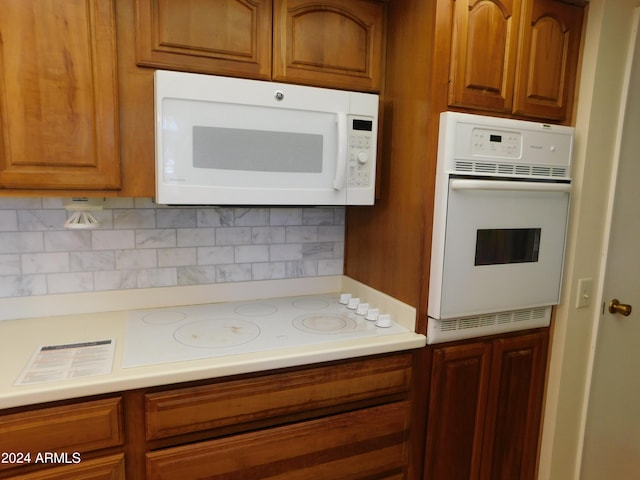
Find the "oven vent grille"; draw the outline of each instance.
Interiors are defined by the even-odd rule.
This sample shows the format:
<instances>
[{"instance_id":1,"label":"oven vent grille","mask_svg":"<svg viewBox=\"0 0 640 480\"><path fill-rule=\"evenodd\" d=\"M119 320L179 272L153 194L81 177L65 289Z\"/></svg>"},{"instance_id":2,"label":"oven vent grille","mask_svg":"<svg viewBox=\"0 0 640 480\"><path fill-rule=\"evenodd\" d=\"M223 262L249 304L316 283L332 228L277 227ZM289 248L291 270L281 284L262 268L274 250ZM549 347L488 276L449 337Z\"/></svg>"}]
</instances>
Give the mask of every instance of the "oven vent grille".
<instances>
[{"instance_id":1,"label":"oven vent grille","mask_svg":"<svg viewBox=\"0 0 640 480\"><path fill-rule=\"evenodd\" d=\"M495 334L540 327L549 325L551 307L540 307L536 308L459 318L438 320L429 318L428 332L427 336L429 344L460 339L486 336Z\"/></svg>"},{"instance_id":2,"label":"oven vent grille","mask_svg":"<svg viewBox=\"0 0 640 480\"><path fill-rule=\"evenodd\" d=\"M563 178L568 178L569 173L568 167L548 166L517 164L502 163L467 161L459 160L455 162L454 168L456 172L474 174L511 175L530 177Z\"/></svg>"}]
</instances>

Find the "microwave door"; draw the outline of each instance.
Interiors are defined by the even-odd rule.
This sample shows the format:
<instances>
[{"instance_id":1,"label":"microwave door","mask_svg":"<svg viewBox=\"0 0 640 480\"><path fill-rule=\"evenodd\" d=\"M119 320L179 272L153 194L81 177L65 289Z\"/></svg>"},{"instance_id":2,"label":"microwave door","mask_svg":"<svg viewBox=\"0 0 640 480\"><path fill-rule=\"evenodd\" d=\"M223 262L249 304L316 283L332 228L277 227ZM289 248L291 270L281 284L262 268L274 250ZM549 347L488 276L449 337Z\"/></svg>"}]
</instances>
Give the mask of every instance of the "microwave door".
<instances>
[{"instance_id":1,"label":"microwave door","mask_svg":"<svg viewBox=\"0 0 640 480\"><path fill-rule=\"evenodd\" d=\"M294 110L261 106L164 99L163 104L163 122L160 152L162 168L157 190L159 203L208 204L272 204L344 205L346 201L346 188L340 188L345 182L346 164L338 162L336 153L345 146L339 135L340 124L346 120L336 113Z\"/></svg>"},{"instance_id":2,"label":"microwave door","mask_svg":"<svg viewBox=\"0 0 640 480\"><path fill-rule=\"evenodd\" d=\"M569 201L570 184L460 179L450 179L442 278L440 296L440 318L455 318L478 314L557 304L559 296Z\"/></svg>"}]
</instances>

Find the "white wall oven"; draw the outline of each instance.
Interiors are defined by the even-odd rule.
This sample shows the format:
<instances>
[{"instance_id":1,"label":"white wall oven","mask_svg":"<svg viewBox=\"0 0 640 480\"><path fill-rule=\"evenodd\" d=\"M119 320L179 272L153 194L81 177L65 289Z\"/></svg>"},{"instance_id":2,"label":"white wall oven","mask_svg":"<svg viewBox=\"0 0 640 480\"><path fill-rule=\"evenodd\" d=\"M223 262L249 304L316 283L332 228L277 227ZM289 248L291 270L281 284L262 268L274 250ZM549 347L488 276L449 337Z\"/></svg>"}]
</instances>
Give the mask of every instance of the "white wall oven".
<instances>
[{"instance_id":1,"label":"white wall oven","mask_svg":"<svg viewBox=\"0 0 640 480\"><path fill-rule=\"evenodd\" d=\"M570 127L450 112L441 113L439 141L428 312L428 344L495 334L549 325L552 305L559 303L571 184L570 171L574 130Z\"/></svg>"}]
</instances>

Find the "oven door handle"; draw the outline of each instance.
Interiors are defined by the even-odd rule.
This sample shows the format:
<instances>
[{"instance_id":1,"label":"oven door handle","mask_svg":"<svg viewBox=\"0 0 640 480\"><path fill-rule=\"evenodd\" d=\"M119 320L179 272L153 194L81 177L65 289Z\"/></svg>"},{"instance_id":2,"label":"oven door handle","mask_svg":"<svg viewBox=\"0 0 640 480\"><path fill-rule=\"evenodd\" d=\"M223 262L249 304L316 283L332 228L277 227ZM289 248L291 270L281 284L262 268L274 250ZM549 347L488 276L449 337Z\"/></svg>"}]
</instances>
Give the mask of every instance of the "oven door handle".
<instances>
[{"instance_id":1,"label":"oven door handle","mask_svg":"<svg viewBox=\"0 0 640 480\"><path fill-rule=\"evenodd\" d=\"M512 181L482 180L472 179L453 179L449 181L451 190L478 190L501 191L523 191L546 192L570 192L571 188L571 183L565 183L532 182Z\"/></svg>"}]
</instances>

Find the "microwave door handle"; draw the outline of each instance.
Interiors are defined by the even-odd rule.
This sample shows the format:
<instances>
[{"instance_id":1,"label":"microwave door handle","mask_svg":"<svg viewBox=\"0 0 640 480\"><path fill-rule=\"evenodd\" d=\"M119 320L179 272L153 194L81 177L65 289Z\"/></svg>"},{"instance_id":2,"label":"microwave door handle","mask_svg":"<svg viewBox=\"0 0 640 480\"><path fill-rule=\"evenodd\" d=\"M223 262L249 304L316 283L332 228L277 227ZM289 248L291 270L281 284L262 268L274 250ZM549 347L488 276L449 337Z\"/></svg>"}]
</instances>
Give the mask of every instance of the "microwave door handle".
<instances>
[{"instance_id":1,"label":"microwave door handle","mask_svg":"<svg viewBox=\"0 0 640 480\"><path fill-rule=\"evenodd\" d=\"M336 170L333 182L333 188L336 190L341 190L345 188L346 167L347 159L346 155L347 145L347 116L343 113L337 113L337 153Z\"/></svg>"},{"instance_id":2,"label":"microwave door handle","mask_svg":"<svg viewBox=\"0 0 640 480\"><path fill-rule=\"evenodd\" d=\"M452 179L450 183L451 190L478 190L501 191L525 191L548 192L570 192L571 188L571 183L532 182L512 181L482 180L460 179Z\"/></svg>"}]
</instances>

